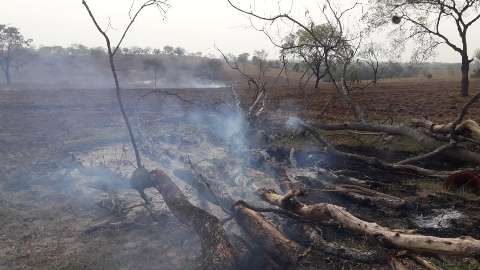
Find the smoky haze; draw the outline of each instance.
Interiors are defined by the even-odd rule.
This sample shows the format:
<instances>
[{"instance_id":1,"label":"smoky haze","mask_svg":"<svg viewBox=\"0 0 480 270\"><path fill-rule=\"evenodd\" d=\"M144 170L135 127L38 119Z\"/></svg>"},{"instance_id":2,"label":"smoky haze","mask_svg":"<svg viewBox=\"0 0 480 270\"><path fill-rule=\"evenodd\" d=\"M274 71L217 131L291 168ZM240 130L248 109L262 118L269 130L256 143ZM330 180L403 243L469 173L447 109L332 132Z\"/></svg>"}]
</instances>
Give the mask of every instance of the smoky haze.
<instances>
[{"instance_id":1,"label":"smoky haze","mask_svg":"<svg viewBox=\"0 0 480 270\"><path fill-rule=\"evenodd\" d=\"M139 20L125 42L124 46L162 47L168 44L183 47L193 52L200 51L206 54L217 54L212 45L216 43L225 51L237 54L244 52L251 52L256 49L263 48L267 50L271 58L276 58L278 50L274 47L262 33L251 29L249 19L230 7L226 0L193 1L183 0L170 1L171 6L166 18L162 18L158 11L154 9L147 10ZM14 1L4 1L0 14L2 22L18 27L26 37L34 38L36 45L57 45L66 46L76 43L84 44L90 47L103 46L103 41L95 30L81 4L80 0L18 0ZM107 26L110 19L114 29L109 30L110 34L117 35L127 22L131 0L91 0L89 3L99 19L102 25ZM292 12L302 15L308 8L313 16L320 13L316 1L309 0L294 3ZM447 47L440 46L438 55L432 60L444 62L459 62L457 54ZM276 1L256 1L256 8L263 14L275 14L279 9ZM480 44L480 36L473 34L480 30L478 25L471 29L469 42L472 52L476 48L475 44ZM455 40L456 30L455 26L447 26L447 35ZM290 9L290 1L283 1L284 5L280 9L284 11ZM346 5L351 1L341 1ZM262 25L254 22L258 26Z\"/></svg>"}]
</instances>

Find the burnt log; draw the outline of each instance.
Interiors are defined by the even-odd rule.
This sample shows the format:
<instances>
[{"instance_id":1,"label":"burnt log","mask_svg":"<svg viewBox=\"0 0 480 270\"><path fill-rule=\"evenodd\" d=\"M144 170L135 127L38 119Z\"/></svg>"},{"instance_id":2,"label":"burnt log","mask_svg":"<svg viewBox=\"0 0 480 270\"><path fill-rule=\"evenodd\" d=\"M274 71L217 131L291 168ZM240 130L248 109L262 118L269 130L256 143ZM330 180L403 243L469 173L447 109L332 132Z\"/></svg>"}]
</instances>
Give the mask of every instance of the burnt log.
<instances>
[{"instance_id":1,"label":"burnt log","mask_svg":"<svg viewBox=\"0 0 480 270\"><path fill-rule=\"evenodd\" d=\"M149 177L144 179L144 184L138 185L143 188L148 187L154 187L162 195L165 202L172 214L183 224L195 232L200 237L201 241L203 264L201 269L211 269L215 270L234 269L238 266L238 256L235 250L229 241L223 228L223 226L219 219L207 212L191 204L182 192L172 180L163 172L159 170L150 171Z\"/></svg>"},{"instance_id":2,"label":"burnt log","mask_svg":"<svg viewBox=\"0 0 480 270\"><path fill-rule=\"evenodd\" d=\"M318 203L320 204L307 205L295 200L295 196L299 193L291 192L284 196L271 191L266 191L262 193L262 198L266 201L274 205L281 207L294 213L301 217L317 222L322 223L333 220L347 230L363 235L382 240L381 242L386 243L393 247L404 250L408 250L420 253L435 254L441 254L467 257L480 255L480 240L469 237L449 238L442 238L415 234L411 231L391 229L380 225L362 220L349 213L345 208L330 204Z\"/></svg>"}]
</instances>

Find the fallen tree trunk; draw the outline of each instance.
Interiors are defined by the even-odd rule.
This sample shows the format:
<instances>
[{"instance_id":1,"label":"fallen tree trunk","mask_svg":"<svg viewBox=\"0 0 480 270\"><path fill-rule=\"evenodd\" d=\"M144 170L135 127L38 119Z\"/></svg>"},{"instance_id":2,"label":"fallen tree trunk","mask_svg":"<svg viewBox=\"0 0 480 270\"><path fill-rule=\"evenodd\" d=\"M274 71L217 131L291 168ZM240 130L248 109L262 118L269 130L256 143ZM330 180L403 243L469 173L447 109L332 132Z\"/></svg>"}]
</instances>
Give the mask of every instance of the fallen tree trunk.
<instances>
[{"instance_id":1,"label":"fallen tree trunk","mask_svg":"<svg viewBox=\"0 0 480 270\"><path fill-rule=\"evenodd\" d=\"M305 249L295 242L290 240L271 223L265 219L262 215L252 209L244 202L240 201L233 207L234 211L235 220L252 240L257 244L261 246L270 257L281 265L286 265L284 266L295 264L305 254Z\"/></svg>"},{"instance_id":2,"label":"fallen tree trunk","mask_svg":"<svg viewBox=\"0 0 480 270\"><path fill-rule=\"evenodd\" d=\"M309 224L303 224L303 228L302 232L306 238L309 238L312 242L311 246L305 247L290 239L281 232L270 222L253 208L243 201L239 201L233 206L234 212L235 220L246 233L256 244L261 246L273 261L275 261L283 267L293 266L303 260L314 262L322 256L317 257L319 253L335 256L346 260L364 263L384 263L386 260L385 254L369 251L363 251L343 246L336 243L332 243L325 241Z\"/></svg>"},{"instance_id":3,"label":"fallen tree trunk","mask_svg":"<svg viewBox=\"0 0 480 270\"><path fill-rule=\"evenodd\" d=\"M446 134L450 134L454 127L455 132L462 133L467 133L466 136L480 143L480 127L478 123L470 119L464 121L457 125L458 126L453 127L454 123L441 124L437 124L431 121L424 119L412 119L412 125L430 130L433 133Z\"/></svg>"},{"instance_id":4,"label":"fallen tree trunk","mask_svg":"<svg viewBox=\"0 0 480 270\"><path fill-rule=\"evenodd\" d=\"M198 234L201 240L203 263L203 269L216 269L220 270L227 269L234 269L238 263L238 257L234 249L228 239L221 223L216 217L201 209L191 204L181 191L169 177L163 172L159 170L150 171L149 177L143 179L144 183L136 186L142 186L143 188L152 187L156 188L163 198L169 209L176 218L182 223ZM136 181L142 181L141 178L137 178Z\"/></svg>"},{"instance_id":5,"label":"fallen tree trunk","mask_svg":"<svg viewBox=\"0 0 480 270\"><path fill-rule=\"evenodd\" d=\"M411 232L403 230L395 230L372 223L364 221L352 215L345 208L329 204L322 204L306 205L292 199L296 196L295 191L283 196L271 191L266 191L262 193L262 198L269 203L290 211L302 217L313 221L322 223L331 220L333 220L343 227L353 232L379 239L384 242L396 248L423 253L428 253L461 256L476 256L480 255L480 241L470 237L450 238L441 238L414 234Z\"/></svg>"},{"instance_id":6,"label":"fallen tree trunk","mask_svg":"<svg viewBox=\"0 0 480 270\"><path fill-rule=\"evenodd\" d=\"M430 151L434 150L441 146L440 142L429 136L420 132L417 130L404 125L383 125L363 123L345 123L343 124L321 124L315 125L315 128L330 131L338 131L347 130L371 132L376 132L399 136L405 136L417 142L421 146ZM480 154L460 148L451 148L446 150L442 153L452 158L476 164L480 164Z\"/></svg>"},{"instance_id":7,"label":"fallen tree trunk","mask_svg":"<svg viewBox=\"0 0 480 270\"><path fill-rule=\"evenodd\" d=\"M332 155L345 159L362 162L372 166L378 167L383 169L392 170L400 172L408 172L413 173L424 176L435 177L442 178L443 179L454 173L456 173L459 171L439 171L427 169L412 165L406 164L393 164L381 159L375 157L365 156L357 154L344 152L339 150L324 137L313 128L305 123L301 123L302 127L306 129L310 133L314 136L317 141L324 146L327 152ZM365 125L363 124L354 124L357 125Z\"/></svg>"}]
</instances>

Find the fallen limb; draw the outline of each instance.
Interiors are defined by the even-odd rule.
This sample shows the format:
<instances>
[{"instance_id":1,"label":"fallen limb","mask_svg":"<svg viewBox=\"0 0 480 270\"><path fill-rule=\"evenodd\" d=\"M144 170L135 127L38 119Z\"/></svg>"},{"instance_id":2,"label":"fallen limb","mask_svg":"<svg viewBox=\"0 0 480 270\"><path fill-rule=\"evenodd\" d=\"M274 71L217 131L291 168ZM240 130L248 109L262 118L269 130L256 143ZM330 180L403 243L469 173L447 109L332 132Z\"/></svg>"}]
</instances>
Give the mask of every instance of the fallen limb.
<instances>
[{"instance_id":1,"label":"fallen limb","mask_svg":"<svg viewBox=\"0 0 480 270\"><path fill-rule=\"evenodd\" d=\"M159 170L155 170L149 173L149 178L144 179L144 184L139 186L156 188L162 195L164 200L172 214L182 223L198 234L201 240L203 264L203 269L234 269L238 262L237 254L229 241L224 230L221 222L214 216L190 203L181 191L170 178L163 172Z\"/></svg>"},{"instance_id":2,"label":"fallen limb","mask_svg":"<svg viewBox=\"0 0 480 270\"><path fill-rule=\"evenodd\" d=\"M428 150L432 151L436 149L440 146L439 142L433 138L415 129L405 125L384 125L364 123L346 123L342 124L318 124L314 127L324 130L331 131L349 130L367 132L384 133L399 136L404 136L414 140L421 146ZM480 164L480 154L475 152L460 148L445 149L444 154L452 158L478 164ZM313 130L313 127L309 128Z\"/></svg>"},{"instance_id":3,"label":"fallen limb","mask_svg":"<svg viewBox=\"0 0 480 270\"><path fill-rule=\"evenodd\" d=\"M334 185L327 189L322 192L330 192L338 194L347 197L351 200L356 202L363 203L367 202L372 205L393 208L399 208L405 205L406 201L397 197L386 194L369 189L360 186L352 185Z\"/></svg>"},{"instance_id":4,"label":"fallen limb","mask_svg":"<svg viewBox=\"0 0 480 270\"><path fill-rule=\"evenodd\" d=\"M311 247L304 247L296 242L291 240L276 228L272 223L268 221L258 212L256 208L249 206L247 203L240 201L233 206L235 219L240 226L246 233L256 244L260 245L271 258L283 266L294 265L303 259L315 261L315 253L322 253L335 256L343 259L350 260L362 263L385 262L385 255L370 251L362 251L342 246L338 244L325 241L309 224L303 224L305 237L308 237L313 242Z\"/></svg>"},{"instance_id":5,"label":"fallen limb","mask_svg":"<svg viewBox=\"0 0 480 270\"><path fill-rule=\"evenodd\" d=\"M410 250L415 252L463 256L476 256L480 254L480 241L470 237L450 238L443 238L414 234L404 230L395 230L373 223L364 221L352 215L345 208L329 204L320 204L306 205L291 199L293 195L289 194L282 196L271 191L267 191L262 194L262 198L271 204L276 205L293 212L302 217L321 223L329 220L333 220L346 229L357 233L379 239L388 244L399 249Z\"/></svg>"},{"instance_id":6,"label":"fallen limb","mask_svg":"<svg viewBox=\"0 0 480 270\"><path fill-rule=\"evenodd\" d=\"M310 133L311 133L316 140L325 147L327 152L332 155L345 159L362 162L367 164L373 166L389 170L392 170L400 172L407 172L414 173L419 175L432 177L445 178L452 174L458 171L439 171L427 169L412 165L404 164L393 164L378 158L366 156L340 151L323 136L310 126L302 122L301 125ZM357 125L365 125L363 124L354 124Z\"/></svg>"},{"instance_id":7,"label":"fallen limb","mask_svg":"<svg viewBox=\"0 0 480 270\"><path fill-rule=\"evenodd\" d=\"M351 248L346 247L334 242L328 242L322 238L316 230L311 225L307 224L303 224L303 232L312 242L312 251L317 251L328 255L332 255L338 258L341 258L346 260L359 262L364 263L384 263L387 258L384 253L379 253L372 251L363 251Z\"/></svg>"},{"instance_id":8,"label":"fallen limb","mask_svg":"<svg viewBox=\"0 0 480 270\"><path fill-rule=\"evenodd\" d=\"M478 123L473 120L469 119L464 121L463 121L456 125L454 129L455 133L461 134L463 133L467 135L467 138L472 138L476 143L480 142L480 127ZM411 121L413 126L428 129L433 133L442 134L450 134L451 131L454 125L453 123L441 124L437 124L425 119L415 119Z\"/></svg>"},{"instance_id":9,"label":"fallen limb","mask_svg":"<svg viewBox=\"0 0 480 270\"><path fill-rule=\"evenodd\" d=\"M442 269L436 266L432 263L428 261L424 258L420 256L412 254L407 255L414 261L418 264L429 270L440 270Z\"/></svg>"},{"instance_id":10,"label":"fallen limb","mask_svg":"<svg viewBox=\"0 0 480 270\"><path fill-rule=\"evenodd\" d=\"M218 184L213 183L210 179L208 179L202 174L200 172L195 166L189 157L186 158L191 169L194 173L197 181L193 186L200 192L202 197L208 201L220 207L225 213L229 214L231 206L234 204L234 200L224 194L223 188Z\"/></svg>"},{"instance_id":11,"label":"fallen limb","mask_svg":"<svg viewBox=\"0 0 480 270\"><path fill-rule=\"evenodd\" d=\"M282 265L291 265L297 263L299 259L303 256L306 250L301 246L295 242L290 240L271 223L265 219L262 215L253 210L244 202L240 201L234 205L233 209L234 209L235 220L246 233L255 243L259 244L272 259L278 262Z\"/></svg>"},{"instance_id":12,"label":"fallen limb","mask_svg":"<svg viewBox=\"0 0 480 270\"><path fill-rule=\"evenodd\" d=\"M398 165L403 165L412 163L427 159L445 152L450 149L452 149L456 147L455 144L446 144L444 145L443 145L431 152L413 157L412 157L396 163Z\"/></svg>"}]
</instances>

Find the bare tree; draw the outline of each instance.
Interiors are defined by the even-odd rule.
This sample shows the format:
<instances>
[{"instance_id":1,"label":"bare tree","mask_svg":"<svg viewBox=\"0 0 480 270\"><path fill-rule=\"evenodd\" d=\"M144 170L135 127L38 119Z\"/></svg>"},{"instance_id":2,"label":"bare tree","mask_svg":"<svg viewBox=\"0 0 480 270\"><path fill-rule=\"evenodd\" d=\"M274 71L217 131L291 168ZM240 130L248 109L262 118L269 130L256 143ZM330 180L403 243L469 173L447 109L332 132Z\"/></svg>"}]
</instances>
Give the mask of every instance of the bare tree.
<instances>
[{"instance_id":1,"label":"bare tree","mask_svg":"<svg viewBox=\"0 0 480 270\"><path fill-rule=\"evenodd\" d=\"M480 18L480 0L434 0L370 0L373 6L370 13L365 18L373 28L377 28L389 25L391 21L399 26L395 28L396 32L393 36L397 36L396 43L404 43L409 40L414 40L417 45L417 49L414 54L414 57L426 58L441 44L445 44L459 54L461 58L461 70L462 74L461 85L461 96L468 96L469 92L469 76L470 64L474 59L469 57L468 36L468 32L472 25L476 23ZM450 37L447 32L450 25L454 25L457 30L457 37ZM455 39L461 40L457 43Z\"/></svg>"},{"instance_id":2,"label":"bare tree","mask_svg":"<svg viewBox=\"0 0 480 270\"><path fill-rule=\"evenodd\" d=\"M30 45L33 39L25 39L20 32L18 28L10 26L0 24L0 68L3 70L7 85L11 85L11 69L14 64L14 61L16 57L16 53L22 49Z\"/></svg>"},{"instance_id":3,"label":"bare tree","mask_svg":"<svg viewBox=\"0 0 480 270\"><path fill-rule=\"evenodd\" d=\"M302 44L298 44L298 46L310 46L319 51L323 56L323 64L325 67L325 71L340 97L350 106L354 113L357 120L366 122L366 116L362 109L359 107L349 95L349 86L346 80L346 75L349 67L353 62L358 50L361 39L361 35L348 35L343 20L348 13L360 5L356 2L351 6L343 10L339 10L333 6L331 0L326 0L321 14L326 22L327 31L321 31L322 35L319 35L319 31L316 31L316 25L309 13L305 12L307 22L302 22L288 13L282 13L270 16L261 15L253 10L245 9L229 0L226 1L237 10L252 17L268 23L269 26L278 23L289 23L307 36ZM271 41L277 46L281 48L292 48L292 46L282 47L282 45L274 41L265 29L263 29ZM340 70L340 76L336 75L335 69Z\"/></svg>"},{"instance_id":4,"label":"bare tree","mask_svg":"<svg viewBox=\"0 0 480 270\"><path fill-rule=\"evenodd\" d=\"M253 97L251 101L246 105L247 109L246 110L247 118L251 120L263 113L265 110L268 92L267 91L267 87L268 83L265 76L266 58L266 52L262 50L255 52L252 60L257 68L257 72L256 76L249 75L244 68L239 65L235 57L229 57L222 52L218 47L217 49L224 59L227 65L232 69L238 71L243 78L247 81L249 89L253 93Z\"/></svg>"},{"instance_id":5,"label":"bare tree","mask_svg":"<svg viewBox=\"0 0 480 270\"><path fill-rule=\"evenodd\" d=\"M366 47L360 54L360 56L365 63L369 66L372 72L373 76L372 82L375 86L377 84L379 75L383 72L383 69L381 61L382 61L382 57L385 53L385 51L380 45L373 42L370 42Z\"/></svg>"},{"instance_id":6,"label":"bare tree","mask_svg":"<svg viewBox=\"0 0 480 270\"><path fill-rule=\"evenodd\" d=\"M162 15L165 15L168 5L167 1L149 0L145 2L137 9L135 13L132 13L133 3L129 13L130 20L123 32L117 44L113 46L112 45L110 38L104 29L100 26L86 1L83 0L82 3L86 9L97 30L104 38L107 46L108 58L115 85L116 95L120 110L128 131L132 146L135 154L137 167L140 169L144 168L133 132L130 122L125 110L121 95L121 90L114 58L131 27L137 18L145 8L152 6L156 6L160 11Z\"/></svg>"}]
</instances>

